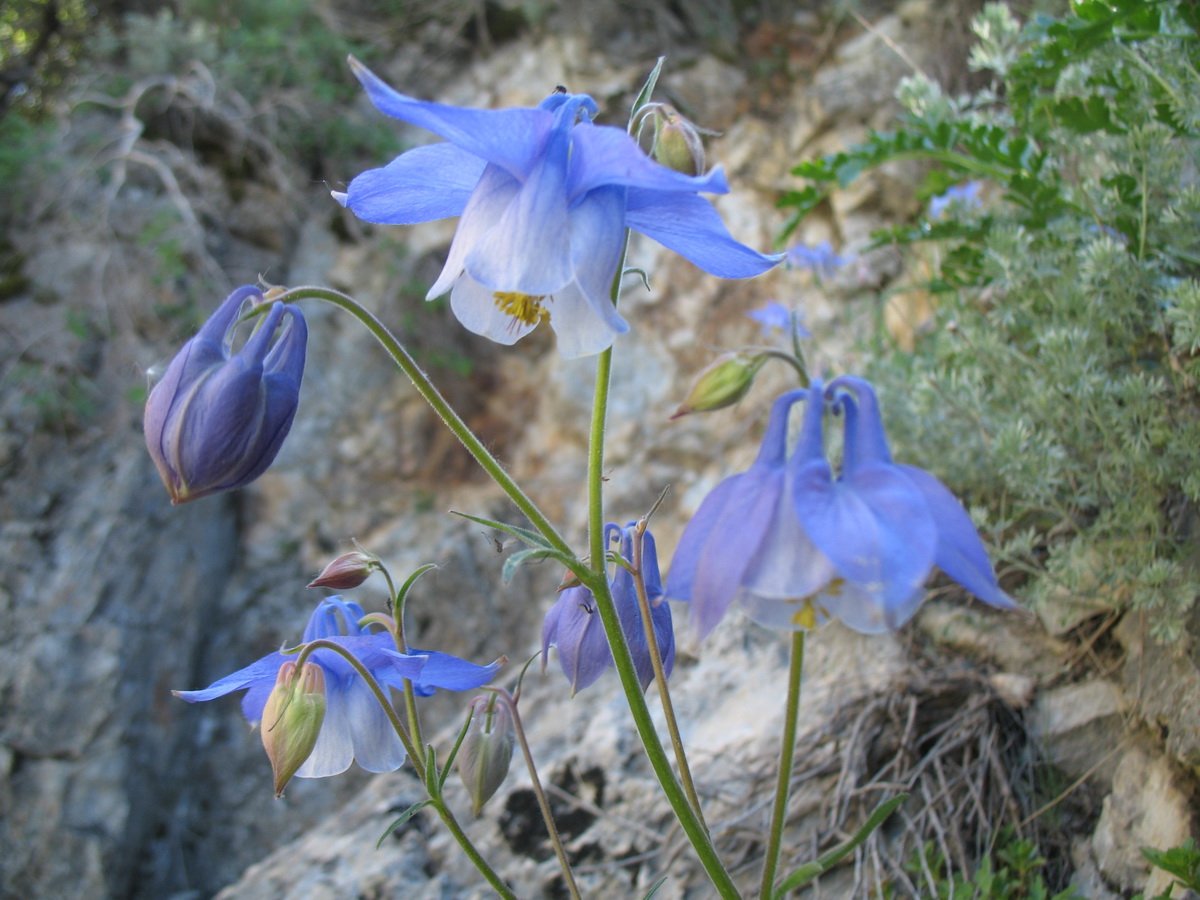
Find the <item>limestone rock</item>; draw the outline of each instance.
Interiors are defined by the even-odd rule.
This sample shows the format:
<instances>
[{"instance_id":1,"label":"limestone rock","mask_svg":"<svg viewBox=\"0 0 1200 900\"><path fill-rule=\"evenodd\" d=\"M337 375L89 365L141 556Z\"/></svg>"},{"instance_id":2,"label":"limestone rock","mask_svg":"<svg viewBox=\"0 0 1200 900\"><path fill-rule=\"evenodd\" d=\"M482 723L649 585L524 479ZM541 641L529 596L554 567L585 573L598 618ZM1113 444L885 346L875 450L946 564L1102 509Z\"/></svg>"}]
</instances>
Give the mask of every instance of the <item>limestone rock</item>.
<instances>
[{"instance_id":1,"label":"limestone rock","mask_svg":"<svg viewBox=\"0 0 1200 900\"><path fill-rule=\"evenodd\" d=\"M1127 704L1119 688L1102 678L1055 688L1041 693L1035 702L1029 724L1032 734L1041 742L1049 761L1072 778L1090 775L1103 785L1110 782L1117 767L1117 760L1113 751L1119 746Z\"/></svg>"},{"instance_id":2,"label":"limestone rock","mask_svg":"<svg viewBox=\"0 0 1200 900\"><path fill-rule=\"evenodd\" d=\"M1124 891L1137 890L1148 896L1158 896L1173 880L1167 873L1152 867L1139 851L1141 847L1168 849L1179 845L1196 834L1190 792L1181 787L1176 771L1164 755L1148 747L1135 745L1120 756L1113 779L1112 793L1104 799L1103 810L1092 841L1093 852L1100 871L1106 879Z\"/></svg>"}]
</instances>

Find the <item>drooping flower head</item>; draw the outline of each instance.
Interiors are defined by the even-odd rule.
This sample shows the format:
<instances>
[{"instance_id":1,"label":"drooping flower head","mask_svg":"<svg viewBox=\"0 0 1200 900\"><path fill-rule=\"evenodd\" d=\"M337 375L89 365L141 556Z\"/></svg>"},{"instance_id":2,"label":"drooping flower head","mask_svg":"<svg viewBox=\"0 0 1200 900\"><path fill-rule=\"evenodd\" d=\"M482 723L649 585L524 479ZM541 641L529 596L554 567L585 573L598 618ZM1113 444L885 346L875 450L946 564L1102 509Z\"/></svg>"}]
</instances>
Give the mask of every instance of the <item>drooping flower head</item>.
<instances>
[{"instance_id":1,"label":"drooping flower head","mask_svg":"<svg viewBox=\"0 0 1200 900\"><path fill-rule=\"evenodd\" d=\"M175 504L244 486L260 476L274 460L295 417L305 360L307 328L297 306L275 303L256 323L256 329L239 352L232 352L233 334L244 303L263 304L263 292L251 285L236 289L172 361L162 379L152 389L145 408L144 431L147 448Z\"/></svg>"},{"instance_id":2,"label":"drooping flower head","mask_svg":"<svg viewBox=\"0 0 1200 900\"><path fill-rule=\"evenodd\" d=\"M698 177L681 173L652 161L624 130L592 123L598 107L589 95L555 92L535 108L486 110L456 107L414 99L395 91L355 60L353 68L379 111L440 135L446 141L409 150L384 167L361 173L337 199L366 221L385 224L411 224L461 215L443 272L427 294L429 300L450 292L453 312L467 329L503 344L512 344L546 319L555 330L561 355L571 358L600 352L629 327L609 298L629 227L650 237L718 277L741 278L760 274L775 265L781 257L762 255L733 240L711 203L697 192L723 193L729 190L720 167Z\"/></svg>"},{"instance_id":3,"label":"drooping flower head","mask_svg":"<svg viewBox=\"0 0 1200 900\"><path fill-rule=\"evenodd\" d=\"M319 648L308 659L320 667L324 677L325 710L318 737L307 760L294 772L297 777L322 777L340 774L354 761L370 772L390 772L405 762L405 749L368 685L345 658L331 649ZM380 684L399 688L409 678L418 694L429 695L437 688L468 691L490 681L500 664L481 666L441 653L397 653L391 635L366 633L357 623L364 617L363 607L335 596L321 600L305 628L304 643L323 638L348 649ZM296 658L276 651L200 690L173 692L188 702L208 701L239 690L246 690L241 709L249 722L260 722L282 665Z\"/></svg>"},{"instance_id":4,"label":"drooping flower head","mask_svg":"<svg viewBox=\"0 0 1200 900\"><path fill-rule=\"evenodd\" d=\"M788 413L794 403L810 394L804 389L787 392L774 402L758 456L748 471L726 478L706 497L683 532L668 575L667 593L670 598L690 602L692 620L701 638L707 635L724 615L731 603L738 599L749 608L759 598L782 598L812 594L833 577L832 569L804 533L788 499L786 455Z\"/></svg>"},{"instance_id":5,"label":"drooping flower head","mask_svg":"<svg viewBox=\"0 0 1200 900\"><path fill-rule=\"evenodd\" d=\"M549 646L557 647L560 665L575 693L591 685L614 662L592 592L582 585L562 590L543 621L542 642L544 669ZM615 574L610 581L611 592L623 633L628 644L642 688L646 689L655 676L649 646L642 619L633 574L622 566L616 566ZM670 608L663 598L663 591L653 536L647 531L643 536L642 566L647 596L651 606L651 619L665 675L669 678L674 662L674 640ZM621 557L633 564L633 523L624 528L612 523L605 526L606 545L619 534Z\"/></svg>"},{"instance_id":6,"label":"drooping flower head","mask_svg":"<svg viewBox=\"0 0 1200 900\"><path fill-rule=\"evenodd\" d=\"M1017 605L999 588L980 539L963 507L937 479L916 467L895 464L891 460L873 388L863 379L843 376L825 387L817 380L806 390L791 391L776 400L758 459L748 471L725 480L706 498L683 533L668 579L668 596L691 602L693 620L701 636L707 635L736 599L753 619L768 626L791 628L810 627L831 616L866 634L895 629L911 618L925 596L924 584L934 564L985 602L999 608L1014 609ZM845 426L841 472L835 477L824 451L823 418L827 404L843 413ZM786 458L786 422L791 405L807 398L802 427L793 453Z\"/></svg>"}]
</instances>

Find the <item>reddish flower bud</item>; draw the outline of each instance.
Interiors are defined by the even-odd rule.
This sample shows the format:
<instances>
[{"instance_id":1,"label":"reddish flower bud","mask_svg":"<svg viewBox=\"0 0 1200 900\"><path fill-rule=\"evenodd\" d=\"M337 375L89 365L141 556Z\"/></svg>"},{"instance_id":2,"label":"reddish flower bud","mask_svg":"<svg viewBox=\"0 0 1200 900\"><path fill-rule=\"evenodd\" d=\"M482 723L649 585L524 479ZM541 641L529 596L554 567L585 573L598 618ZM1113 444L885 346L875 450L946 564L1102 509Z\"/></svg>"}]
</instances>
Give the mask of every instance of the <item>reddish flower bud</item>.
<instances>
[{"instance_id":1,"label":"reddish flower bud","mask_svg":"<svg viewBox=\"0 0 1200 900\"><path fill-rule=\"evenodd\" d=\"M311 587L325 587L337 590L348 590L360 586L379 565L379 559L358 549L341 555L327 564L318 577L306 586Z\"/></svg>"}]
</instances>

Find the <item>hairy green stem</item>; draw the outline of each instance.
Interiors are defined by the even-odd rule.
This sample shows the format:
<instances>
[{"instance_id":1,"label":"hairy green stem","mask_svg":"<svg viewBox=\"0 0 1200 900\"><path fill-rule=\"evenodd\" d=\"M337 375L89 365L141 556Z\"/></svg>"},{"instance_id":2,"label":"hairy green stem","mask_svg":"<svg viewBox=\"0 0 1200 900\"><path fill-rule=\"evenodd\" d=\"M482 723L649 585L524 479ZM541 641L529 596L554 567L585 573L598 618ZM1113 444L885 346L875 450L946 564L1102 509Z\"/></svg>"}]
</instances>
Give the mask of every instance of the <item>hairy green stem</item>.
<instances>
[{"instance_id":1,"label":"hairy green stem","mask_svg":"<svg viewBox=\"0 0 1200 900\"><path fill-rule=\"evenodd\" d=\"M574 556L573 551L536 504L525 493L449 404L404 347L378 318L349 296L332 289L314 286L292 287L275 299L279 302L289 302L306 298L319 299L346 310L356 317L380 343L426 401L462 443L488 475L499 485L535 528L554 548L567 555Z\"/></svg>"},{"instance_id":2,"label":"hairy green stem","mask_svg":"<svg viewBox=\"0 0 1200 900\"><path fill-rule=\"evenodd\" d=\"M607 574L604 532L603 489L604 436L611 371L612 349L599 354L588 454L589 544L592 570L585 584L593 593L618 674L641 742L662 789L705 870L721 897L727 900L740 900L740 895L719 857L706 830L676 778L655 729L618 616L612 597Z\"/></svg>"},{"instance_id":3,"label":"hairy green stem","mask_svg":"<svg viewBox=\"0 0 1200 900\"><path fill-rule=\"evenodd\" d=\"M805 631L799 629L793 633L784 726L782 735L776 791L764 862L760 897L765 898L772 897L786 817L797 731L804 652Z\"/></svg>"},{"instance_id":4,"label":"hairy green stem","mask_svg":"<svg viewBox=\"0 0 1200 900\"><path fill-rule=\"evenodd\" d=\"M518 900L517 896L513 893L487 862L465 833L447 805L438 798L432 803L446 827L467 856L500 897L506 900Z\"/></svg>"}]
</instances>

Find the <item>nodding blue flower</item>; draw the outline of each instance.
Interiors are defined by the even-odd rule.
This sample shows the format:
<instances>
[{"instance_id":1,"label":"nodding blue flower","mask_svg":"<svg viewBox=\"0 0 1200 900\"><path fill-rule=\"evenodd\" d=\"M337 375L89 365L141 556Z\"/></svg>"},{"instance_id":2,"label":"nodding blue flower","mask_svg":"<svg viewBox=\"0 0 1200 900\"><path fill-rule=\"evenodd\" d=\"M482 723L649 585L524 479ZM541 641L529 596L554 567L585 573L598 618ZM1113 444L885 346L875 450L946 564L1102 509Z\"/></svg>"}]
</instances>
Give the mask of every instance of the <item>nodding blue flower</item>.
<instances>
[{"instance_id":1,"label":"nodding blue flower","mask_svg":"<svg viewBox=\"0 0 1200 900\"><path fill-rule=\"evenodd\" d=\"M809 270L821 278L831 278L837 270L854 261L854 256L841 256L835 253L829 241L823 241L814 247L810 247L804 244L799 244L786 251L786 260L789 267Z\"/></svg>"},{"instance_id":2,"label":"nodding blue flower","mask_svg":"<svg viewBox=\"0 0 1200 900\"><path fill-rule=\"evenodd\" d=\"M144 433L148 449L174 504L244 486L260 476L273 462L291 426L297 408L306 352L307 327L298 307L274 302L256 324L256 329L238 353L232 353L232 336L244 303L263 304L263 293L254 286L243 286L232 292L195 336L184 345L150 393L144 413ZM276 332L285 316L287 320L276 338Z\"/></svg>"},{"instance_id":3,"label":"nodding blue flower","mask_svg":"<svg viewBox=\"0 0 1200 900\"><path fill-rule=\"evenodd\" d=\"M614 662L592 592L585 587L578 586L562 590L544 619L542 634L543 671L545 667L549 646L557 646L562 671L572 686L573 694L591 685ZM630 650L641 686L644 691L655 677L647 636L643 624L633 574L619 564L609 585L623 633ZM674 663L674 640L670 608L664 598L653 535L647 530L643 536L643 574L655 636L665 675L669 678ZM611 523L605 526L605 545L620 534L620 555L632 564L633 523L624 528Z\"/></svg>"},{"instance_id":4,"label":"nodding blue flower","mask_svg":"<svg viewBox=\"0 0 1200 900\"><path fill-rule=\"evenodd\" d=\"M929 219L936 220L944 218L956 207L965 210L982 208L983 202L980 192L983 183L975 179L961 184L952 186L942 194L932 197L929 202Z\"/></svg>"},{"instance_id":5,"label":"nodding blue flower","mask_svg":"<svg viewBox=\"0 0 1200 900\"><path fill-rule=\"evenodd\" d=\"M334 651L320 647L308 658L324 671L326 707L319 735L310 755L294 774L299 777L326 777L344 772L353 760L370 772L390 772L403 764L406 756L404 747L371 689L345 658ZM389 633L368 633L357 624L365 613L360 605L334 596L321 600L304 630L304 643L323 638L344 647L383 685L401 688L406 678L412 682L418 694L429 695L436 688L468 690L489 682L499 667L499 662L484 667L441 653L398 653ZM241 711L251 723L260 721L282 664L296 659L296 655L275 652L217 681L203 690L173 692L188 702L208 701L239 690L246 690Z\"/></svg>"},{"instance_id":6,"label":"nodding blue flower","mask_svg":"<svg viewBox=\"0 0 1200 900\"><path fill-rule=\"evenodd\" d=\"M682 536L668 579L668 596L692 602L692 617L701 636L710 632L736 598L753 620L770 626L796 629L835 617L864 634L897 629L913 615L925 596L924 584L934 564L989 605L1012 610L1018 606L999 588L983 545L968 515L946 487L922 469L892 462L873 389L862 379L842 376L825 388L816 380L809 389L788 392L776 400L758 458L749 471L725 480L705 499ZM827 404L844 414L843 462L836 479L824 451L823 418ZM808 400L795 451L786 459L786 431L789 408L803 397Z\"/></svg>"},{"instance_id":7,"label":"nodding blue flower","mask_svg":"<svg viewBox=\"0 0 1200 900\"><path fill-rule=\"evenodd\" d=\"M811 334L801 323L805 314L800 310L795 311L775 300L769 300L763 306L747 312L747 317L759 324L761 331L761 337L765 339L773 336L779 332L791 333L794 323L797 330L797 336L802 339L811 338Z\"/></svg>"},{"instance_id":8,"label":"nodding blue flower","mask_svg":"<svg viewBox=\"0 0 1200 900\"><path fill-rule=\"evenodd\" d=\"M783 257L762 255L732 239L712 204L697 194L729 191L720 167L702 176L685 175L652 161L622 129L591 123L599 108L589 95L555 92L535 108L487 110L454 107L415 99L396 92L354 59L353 69L379 111L437 134L446 141L409 150L385 167L361 173L336 197L362 220L385 224L411 224L461 215L442 273L426 295L430 300L450 292L452 311L466 328L502 344L512 344L547 319L557 335L559 352L567 359L600 352L629 327L612 304L610 293L622 257L627 227L645 234L714 275L727 278L748 278L768 270Z\"/></svg>"}]
</instances>

